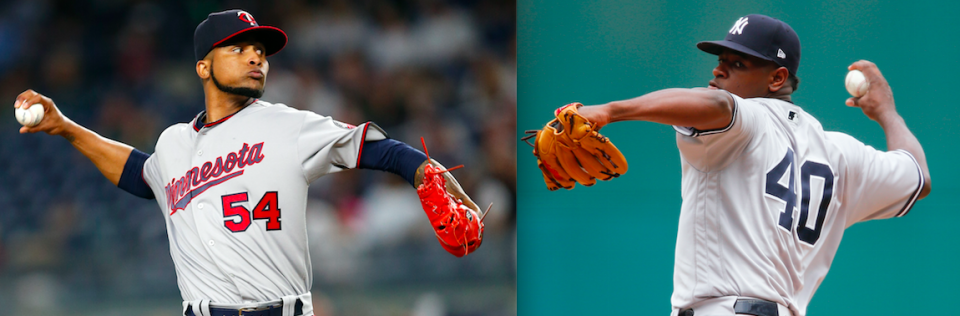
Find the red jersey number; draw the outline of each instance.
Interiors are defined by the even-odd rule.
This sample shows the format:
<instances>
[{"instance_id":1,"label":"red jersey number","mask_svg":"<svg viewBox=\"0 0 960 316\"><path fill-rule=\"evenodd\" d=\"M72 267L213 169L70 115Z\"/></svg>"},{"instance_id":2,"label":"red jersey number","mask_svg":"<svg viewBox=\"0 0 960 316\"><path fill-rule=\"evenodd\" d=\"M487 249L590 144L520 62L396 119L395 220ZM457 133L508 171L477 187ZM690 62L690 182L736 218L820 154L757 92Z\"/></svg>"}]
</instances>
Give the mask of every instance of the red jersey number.
<instances>
[{"instance_id":1,"label":"red jersey number","mask_svg":"<svg viewBox=\"0 0 960 316\"><path fill-rule=\"evenodd\" d=\"M226 195L222 196L222 201L224 221L224 226L232 232L242 232L247 230L251 223L251 211L242 205L236 204L248 201L248 194L245 192ZM265 193L252 212L252 220L267 219L266 230L268 231L281 229L280 217L281 215L278 200L278 192L274 191L270 191ZM237 218L229 219L225 218L234 216L239 216L239 221Z\"/></svg>"}]
</instances>

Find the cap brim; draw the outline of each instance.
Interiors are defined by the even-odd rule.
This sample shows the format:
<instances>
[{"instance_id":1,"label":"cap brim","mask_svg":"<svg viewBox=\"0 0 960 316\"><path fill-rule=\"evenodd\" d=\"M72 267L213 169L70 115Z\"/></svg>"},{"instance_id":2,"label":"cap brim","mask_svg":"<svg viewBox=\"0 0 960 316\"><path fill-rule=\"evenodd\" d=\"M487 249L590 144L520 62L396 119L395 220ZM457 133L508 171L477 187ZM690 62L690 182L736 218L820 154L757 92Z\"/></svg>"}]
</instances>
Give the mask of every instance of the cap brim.
<instances>
[{"instance_id":1,"label":"cap brim","mask_svg":"<svg viewBox=\"0 0 960 316\"><path fill-rule=\"evenodd\" d=\"M765 60L777 62L775 60L766 57L752 49L734 42L725 40L719 41L706 41L697 43L697 48L705 52L715 55L721 54L724 48L730 49L736 51L752 56Z\"/></svg>"},{"instance_id":2,"label":"cap brim","mask_svg":"<svg viewBox=\"0 0 960 316\"><path fill-rule=\"evenodd\" d=\"M275 54L284 48L287 42L287 36L283 31L278 28L270 26L256 26L239 31L213 44L211 48L216 47L237 37L243 35L249 36L254 40L259 42L264 45L265 55L268 56Z\"/></svg>"}]
</instances>

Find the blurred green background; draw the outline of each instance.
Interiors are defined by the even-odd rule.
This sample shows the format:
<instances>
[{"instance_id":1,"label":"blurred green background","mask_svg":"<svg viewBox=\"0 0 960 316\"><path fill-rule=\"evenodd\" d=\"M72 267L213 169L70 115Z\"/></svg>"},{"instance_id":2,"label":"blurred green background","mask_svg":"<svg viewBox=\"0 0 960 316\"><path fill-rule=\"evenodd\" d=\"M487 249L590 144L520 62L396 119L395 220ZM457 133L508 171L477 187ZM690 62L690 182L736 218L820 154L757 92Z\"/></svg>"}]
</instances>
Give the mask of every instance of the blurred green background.
<instances>
[{"instance_id":1,"label":"blurred green background","mask_svg":"<svg viewBox=\"0 0 960 316\"><path fill-rule=\"evenodd\" d=\"M518 131L541 128L555 108L574 101L593 104L634 97L662 88L706 86L717 58L694 48L697 41L722 39L737 18L752 13L770 15L789 23L799 35L803 46L799 75L801 85L793 100L820 120L825 129L845 132L881 150L887 146L881 129L858 110L842 104L848 96L843 85L847 65L862 58L876 62L893 89L899 111L924 146L934 185L933 193L903 218L861 223L848 228L831 270L810 304L809 315L890 315L926 313L931 303L949 301L960 293L956 228L959 207L951 202L960 190L954 181L959 175L956 144L960 113L955 97L956 83L950 77L960 69L958 41L960 3L911 1L895 2L867 1L840 3L833 1L788 2L766 1L523 1L518 1L519 57ZM675 240L680 204L680 163L672 127L643 122L625 122L603 128L629 159L631 170L619 179L569 191L548 192L528 146L518 140L518 298L520 315L666 315L670 313Z\"/></svg>"}]
</instances>

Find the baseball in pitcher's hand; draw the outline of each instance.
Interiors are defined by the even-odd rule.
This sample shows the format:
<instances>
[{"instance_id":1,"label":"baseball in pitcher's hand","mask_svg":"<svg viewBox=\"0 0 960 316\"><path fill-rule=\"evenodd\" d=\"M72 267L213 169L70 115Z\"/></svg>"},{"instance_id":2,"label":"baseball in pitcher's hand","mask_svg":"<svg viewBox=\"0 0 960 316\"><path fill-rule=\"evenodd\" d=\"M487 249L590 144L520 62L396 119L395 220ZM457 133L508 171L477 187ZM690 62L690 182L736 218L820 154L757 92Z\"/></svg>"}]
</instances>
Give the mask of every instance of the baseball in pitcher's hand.
<instances>
[{"instance_id":1,"label":"baseball in pitcher's hand","mask_svg":"<svg viewBox=\"0 0 960 316\"><path fill-rule=\"evenodd\" d=\"M860 60L850 65L847 70L861 70L870 86L865 95L861 97L851 97L846 100L846 105L854 107L859 107L867 117L880 123L885 115L897 115L894 102L892 91L888 83L876 65L870 61L864 60Z\"/></svg>"},{"instance_id":2,"label":"baseball in pitcher's hand","mask_svg":"<svg viewBox=\"0 0 960 316\"><path fill-rule=\"evenodd\" d=\"M31 127L24 126L20 128L19 133L26 133L45 132L51 135L61 135L69 125L74 123L60 113L54 102L50 98L38 93L31 89L28 89L17 96L14 105L15 108L25 107L38 103L42 105L44 109L43 119L38 125Z\"/></svg>"}]
</instances>

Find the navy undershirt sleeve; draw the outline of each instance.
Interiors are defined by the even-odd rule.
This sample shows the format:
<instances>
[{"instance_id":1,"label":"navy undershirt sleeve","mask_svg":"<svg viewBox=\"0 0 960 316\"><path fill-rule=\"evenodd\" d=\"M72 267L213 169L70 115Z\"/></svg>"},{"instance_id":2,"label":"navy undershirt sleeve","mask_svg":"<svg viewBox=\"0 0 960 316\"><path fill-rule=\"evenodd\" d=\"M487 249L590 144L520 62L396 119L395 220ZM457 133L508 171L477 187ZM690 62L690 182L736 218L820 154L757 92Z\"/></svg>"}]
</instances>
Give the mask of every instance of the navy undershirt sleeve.
<instances>
[{"instance_id":1,"label":"navy undershirt sleeve","mask_svg":"<svg viewBox=\"0 0 960 316\"><path fill-rule=\"evenodd\" d=\"M147 199L154 199L155 197L152 191L143 178L143 171L144 165L149 155L134 148L125 164L121 177L117 185L120 188L136 196Z\"/></svg>"},{"instance_id":2,"label":"navy undershirt sleeve","mask_svg":"<svg viewBox=\"0 0 960 316\"><path fill-rule=\"evenodd\" d=\"M427 158L424 153L402 142L391 139L384 139L384 140L364 142L359 162L358 168L363 169L370 169L386 171L399 175L413 185L416 171L419 167Z\"/></svg>"}]
</instances>

